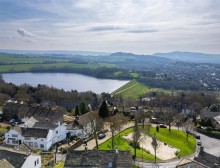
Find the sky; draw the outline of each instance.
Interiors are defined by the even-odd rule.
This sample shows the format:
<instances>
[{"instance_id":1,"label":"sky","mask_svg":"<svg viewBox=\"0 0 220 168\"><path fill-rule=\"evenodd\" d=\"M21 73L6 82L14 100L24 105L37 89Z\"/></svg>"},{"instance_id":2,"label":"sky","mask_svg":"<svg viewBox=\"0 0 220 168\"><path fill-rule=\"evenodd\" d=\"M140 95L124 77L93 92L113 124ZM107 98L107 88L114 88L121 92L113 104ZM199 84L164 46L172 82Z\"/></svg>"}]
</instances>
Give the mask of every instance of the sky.
<instances>
[{"instance_id":1,"label":"sky","mask_svg":"<svg viewBox=\"0 0 220 168\"><path fill-rule=\"evenodd\" d=\"M0 0L0 49L37 50L61 50L84 51L117 52L130 52L138 54L150 54L158 52L185 51L220 54L220 0L21 0Z\"/></svg>"}]
</instances>

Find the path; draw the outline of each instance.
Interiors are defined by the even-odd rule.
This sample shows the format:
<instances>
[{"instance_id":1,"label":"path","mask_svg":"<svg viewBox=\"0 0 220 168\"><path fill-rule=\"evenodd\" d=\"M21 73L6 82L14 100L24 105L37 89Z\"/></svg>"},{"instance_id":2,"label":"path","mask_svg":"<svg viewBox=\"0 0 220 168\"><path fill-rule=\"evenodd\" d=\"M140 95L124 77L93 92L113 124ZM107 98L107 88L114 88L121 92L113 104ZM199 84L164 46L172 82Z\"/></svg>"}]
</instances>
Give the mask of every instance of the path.
<instances>
[{"instance_id":1,"label":"path","mask_svg":"<svg viewBox=\"0 0 220 168\"><path fill-rule=\"evenodd\" d=\"M131 86L130 87L120 91L115 93L113 93L111 94L115 94L115 95L125 91L132 88L140 83L136 83L138 84L135 84Z\"/></svg>"}]
</instances>

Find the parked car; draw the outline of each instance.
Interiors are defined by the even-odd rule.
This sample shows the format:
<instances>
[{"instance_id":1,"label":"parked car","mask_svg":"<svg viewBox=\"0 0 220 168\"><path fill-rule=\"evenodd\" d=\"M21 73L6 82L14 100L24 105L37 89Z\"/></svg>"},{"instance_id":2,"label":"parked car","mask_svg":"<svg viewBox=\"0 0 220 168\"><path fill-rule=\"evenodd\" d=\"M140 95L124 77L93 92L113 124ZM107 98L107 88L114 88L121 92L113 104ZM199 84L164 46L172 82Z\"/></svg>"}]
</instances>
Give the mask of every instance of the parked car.
<instances>
[{"instance_id":1,"label":"parked car","mask_svg":"<svg viewBox=\"0 0 220 168\"><path fill-rule=\"evenodd\" d=\"M10 121L9 119L9 124L10 124L17 121L16 119L11 119Z\"/></svg>"},{"instance_id":2,"label":"parked car","mask_svg":"<svg viewBox=\"0 0 220 168\"><path fill-rule=\"evenodd\" d=\"M15 121L10 124L13 126L15 126L19 124L19 122L17 121Z\"/></svg>"},{"instance_id":3,"label":"parked car","mask_svg":"<svg viewBox=\"0 0 220 168\"><path fill-rule=\"evenodd\" d=\"M202 144L202 143L199 139L197 142L198 147L199 146L203 145Z\"/></svg>"},{"instance_id":4,"label":"parked car","mask_svg":"<svg viewBox=\"0 0 220 168\"><path fill-rule=\"evenodd\" d=\"M167 126L163 124L159 124L159 127L162 128L167 128Z\"/></svg>"},{"instance_id":5,"label":"parked car","mask_svg":"<svg viewBox=\"0 0 220 168\"><path fill-rule=\"evenodd\" d=\"M102 139L106 137L106 134L102 133L99 133L98 135L98 139Z\"/></svg>"},{"instance_id":6,"label":"parked car","mask_svg":"<svg viewBox=\"0 0 220 168\"><path fill-rule=\"evenodd\" d=\"M200 135L199 135L195 133L193 135L196 139L200 139Z\"/></svg>"}]
</instances>

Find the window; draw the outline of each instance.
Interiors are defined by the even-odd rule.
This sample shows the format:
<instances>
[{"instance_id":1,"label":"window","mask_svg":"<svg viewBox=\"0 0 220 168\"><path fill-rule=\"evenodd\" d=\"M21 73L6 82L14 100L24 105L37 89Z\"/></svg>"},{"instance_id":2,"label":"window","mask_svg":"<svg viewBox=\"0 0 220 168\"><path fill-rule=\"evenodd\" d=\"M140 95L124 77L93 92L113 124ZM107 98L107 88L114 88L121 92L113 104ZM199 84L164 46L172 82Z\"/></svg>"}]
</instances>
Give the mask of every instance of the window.
<instances>
[{"instance_id":1,"label":"window","mask_svg":"<svg viewBox=\"0 0 220 168\"><path fill-rule=\"evenodd\" d=\"M37 164L39 164L39 159L37 159Z\"/></svg>"},{"instance_id":2,"label":"window","mask_svg":"<svg viewBox=\"0 0 220 168\"><path fill-rule=\"evenodd\" d=\"M44 139L41 139L41 141L44 141Z\"/></svg>"},{"instance_id":3,"label":"window","mask_svg":"<svg viewBox=\"0 0 220 168\"><path fill-rule=\"evenodd\" d=\"M57 129L56 134L58 134L58 130Z\"/></svg>"},{"instance_id":4,"label":"window","mask_svg":"<svg viewBox=\"0 0 220 168\"><path fill-rule=\"evenodd\" d=\"M12 137L18 137L18 135L14 134L12 134Z\"/></svg>"},{"instance_id":5,"label":"window","mask_svg":"<svg viewBox=\"0 0 220 168\"><path fill-rule=\"evenodd\" d=\"M36 141L34 144L34 148L35 146L37 149L38 145Z\"/></svg>"},{"instance_id":6,"label":"window","mask_svg":"<svg viewBox=\"0 0 220 168\"><path fill-rule=\"evenodd\" d=\"M31 147L33 147L33 142L30 142L29 145Z\"/></svg>"},{"instance_id":7,"label":"window","mask_svg":"<svg viewBox=\"0 0 220 168\"><path fill-rule=\"evenodd\" d=\"M14 144L18 144L18 141L14 140L12 140L13 145Z\"/></svg>"},{"instance_id":8,"label":"window","mask_svg":"<svg viewBox=\"0 0 220 168\"><path fill-rule=\"evenodd\" d=\"M44 144L40 144L40 148L44 148Z\"/></svg>"},{"instance_id":9,"label":"window","mask_svg":"<svg viewBox=\"0 0 220 168\"><path fill-rule=\"evenodd\" d=\"M31 140L31 137L25 137L24 140Z\"/></svg>"}]
</instances>

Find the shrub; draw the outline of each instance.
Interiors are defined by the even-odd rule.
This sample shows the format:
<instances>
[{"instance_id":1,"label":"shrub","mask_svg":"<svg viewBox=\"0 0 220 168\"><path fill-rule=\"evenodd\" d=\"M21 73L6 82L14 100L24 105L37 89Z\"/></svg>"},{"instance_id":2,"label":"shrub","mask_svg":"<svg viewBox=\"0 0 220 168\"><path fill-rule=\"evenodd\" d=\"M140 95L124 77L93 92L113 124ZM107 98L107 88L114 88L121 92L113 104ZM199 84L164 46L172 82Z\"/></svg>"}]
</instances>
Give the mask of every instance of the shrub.
<instances>
[{"instance_id":1,"label":"shrub","mask_svg":"<svg viewBox=\"0 0 220 168\"><path fill-rule=\"evenodd\" d=\"M212 132L210 131L214 131L214 128L210 127L207 127L206 130L207 131Z\"/></svg>"}]
</instances>

